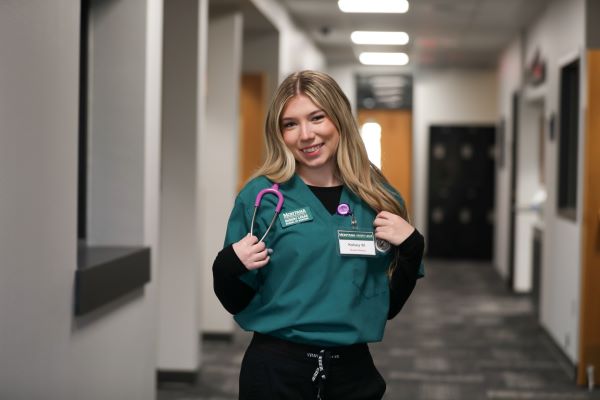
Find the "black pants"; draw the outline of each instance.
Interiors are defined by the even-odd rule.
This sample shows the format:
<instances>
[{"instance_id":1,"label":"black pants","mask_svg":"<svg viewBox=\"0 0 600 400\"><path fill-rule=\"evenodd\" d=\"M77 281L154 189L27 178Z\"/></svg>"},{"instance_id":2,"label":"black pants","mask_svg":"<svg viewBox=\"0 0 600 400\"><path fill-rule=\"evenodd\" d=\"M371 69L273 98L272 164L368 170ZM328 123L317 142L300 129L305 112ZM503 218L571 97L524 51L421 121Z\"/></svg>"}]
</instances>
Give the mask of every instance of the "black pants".
<instances>
[{"instance_id":1,"label":"black pants","mask_svg":"<svg viewBox=\"0 0 600 400\"><path fill-rule=\"evenodd\" d=\"M375 367L366 343L349 346L324 348L294 343L269 336L255 333L242 362L239 385L239 400L381 400L387 385Z\"/></svg>"}]
</instances>

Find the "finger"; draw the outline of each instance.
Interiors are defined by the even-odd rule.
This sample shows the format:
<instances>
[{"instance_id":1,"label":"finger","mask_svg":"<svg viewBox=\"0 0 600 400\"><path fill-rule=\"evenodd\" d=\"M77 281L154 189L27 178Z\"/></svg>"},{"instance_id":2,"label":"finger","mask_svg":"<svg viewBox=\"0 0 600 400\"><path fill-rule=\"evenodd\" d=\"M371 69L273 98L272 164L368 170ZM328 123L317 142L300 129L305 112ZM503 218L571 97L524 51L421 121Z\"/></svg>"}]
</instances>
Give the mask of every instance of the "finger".
<instances>
[{"instance_id":1,"label":"finger","mask_svg":"<svg viewBox=\"0 0 600 400\"><path fill-rule=\"evenodd\" d=\"M390 236L387 232L379 231L380 232L375 232L375 238L379 239L383 239L389 242L390 242Z\"/></svg>"},{"instance_id":2,"label":"finger","mask_svg":"<svg viewBox=\"0 0 600 400\"><path fill-rule=\"evenodd\" d=\"M377 216L378 218L389 219L393 214L387 211L381 211Z\"/></svg>"},{"instance_id":3,"label":"finger","mask_svg":"<svg viewBox=\"0 0 600 400\"><path fill-rule=\"evenodd\" d=\"M254 269L263 267L269 262L270 258L268 257L263 260L254 262L251 265L251 269Z\"/></svg>"},{"instance_id":4,"label":"finger","mask_svg":"<svg viewBox=\"0 0 600 400\"><path fill-rule=\"evenodd\" d=\"M253 261L261 261L268 257L268 253L266 249L262 251L254 254L251 257Z\"/></svg>"},{"instance_id":5,"label":"finger","mask_svg":"<svg viewBox=\"0 0 600 400\"><path fill-rule=\"evenodd\" d=\"M378 227L375 229L375 233L391 233L391 229L388 227Z\"/></svg>"},{"instance_id":6,"label":"finger","mask_svg":"<svg viewBox=\"0 0 600 400\"><path fill-rule=\"evenodd\" d=\"M244 240L244 242L250 245L252 245L258 242L258 238L256 236L248 234L243 240Z\"/></svg>"},{"instance_id":7,"label":"finger","mask_svg":"<svg viewBox=\"0 0 600 400\"><path fill-rule=\"evenodd\" d=\"M374 226L380 226L389 225L390 223L390 221L389 220L378 217L374 220Z\"/></svg>"},{"instance_id":8,"label":"finger","mask_svg":"<svg viewBox=\"0 0 600 400\"><path fill-rule=\"evenodd\" d=\"M263 242L259 242L252 245L252 252L257 253L262 251L266 248L266 244Z\"/></svg>"}]
</instances>

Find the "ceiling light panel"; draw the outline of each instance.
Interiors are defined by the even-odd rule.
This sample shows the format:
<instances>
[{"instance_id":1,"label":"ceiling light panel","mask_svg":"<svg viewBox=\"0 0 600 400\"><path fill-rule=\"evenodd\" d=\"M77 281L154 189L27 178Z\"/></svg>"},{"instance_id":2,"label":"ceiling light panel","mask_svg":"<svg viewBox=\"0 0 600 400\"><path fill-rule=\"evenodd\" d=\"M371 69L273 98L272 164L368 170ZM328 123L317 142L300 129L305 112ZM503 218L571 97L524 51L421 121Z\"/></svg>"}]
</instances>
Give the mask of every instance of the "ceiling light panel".
<instances>
[{"instance_id":1,"label":"ceiling light panel","mask_svg":"<svg viewBox=\"0 0 600 400\"><path fill-rule=\"evenodd\" d=\"M409 63L409 58L407 54L403 53L379 52L362 52L359 57L360 62L365 65L405 65Z\"/></svg>"},{"instance_id":2,"label":"ceiling light panel","mask_svg":"<svg viewBox=\"0 0 600 400\"><path fill-rule=\"evenodd\" d=\"M407 0L338 0L338 6L341 11L348 13L406 13L409 8L409 4Z\"/></svg>"},{"instance_id":3,"label":"ceiling light panel","mask_svg":"<svg viewBox=\"0 0 600 400\"><path fill-rule=\"evenodd\" d=\"M356 44L379 45L406 45L409 41L409 37L407 33L403 32L393 32L371 31L354 31L351 35L351 40Z\"/></svg>"}]
</instances>

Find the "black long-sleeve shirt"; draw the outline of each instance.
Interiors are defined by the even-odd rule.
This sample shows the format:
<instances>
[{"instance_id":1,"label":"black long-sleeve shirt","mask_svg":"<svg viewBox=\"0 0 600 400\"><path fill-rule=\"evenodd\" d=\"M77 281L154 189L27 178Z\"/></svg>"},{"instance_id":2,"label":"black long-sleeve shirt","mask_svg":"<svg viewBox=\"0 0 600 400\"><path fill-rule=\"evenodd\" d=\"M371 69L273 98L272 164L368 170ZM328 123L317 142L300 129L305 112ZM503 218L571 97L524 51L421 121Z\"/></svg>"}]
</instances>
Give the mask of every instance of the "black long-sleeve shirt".
<instances>
[{"instance_id":1,"label":"black long-sleeve shirt","mask_svg":"<svg viewBox=\"0 0 600 400\"><path fill-rule=\"evenodd\" d=\"M239 277L244 273L248 271L235 253L231 244L219 252L213 264L213 284L215 293L228 312L236 314L243 310L250 302L256 293L254 289L243 282ZM388 319L392 318L398 314L415 287L419 268L421 263L424 247L424 237L416 230L403 242L392 250L398 252L399 262L389 281L390 288L389 292L390 300ZM318 187L308 186L331 214L335 213L341 196L342 186L332 187Z\"/></svg>"}]
</instances>

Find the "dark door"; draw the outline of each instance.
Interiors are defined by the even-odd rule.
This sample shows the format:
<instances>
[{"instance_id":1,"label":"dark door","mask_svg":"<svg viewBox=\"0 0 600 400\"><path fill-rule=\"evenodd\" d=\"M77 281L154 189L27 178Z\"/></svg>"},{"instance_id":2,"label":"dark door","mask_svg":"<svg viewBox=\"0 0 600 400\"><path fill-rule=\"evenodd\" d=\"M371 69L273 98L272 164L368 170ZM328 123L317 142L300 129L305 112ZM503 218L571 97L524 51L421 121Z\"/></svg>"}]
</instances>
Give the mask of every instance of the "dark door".
<instances>
[{"instance_id":1,"label":"dark door","mask_svg":"<svg viewBox=\"0 0 600 400\"><path fill-rule=\"evenodd\" d=\"M432 126L430 129L428 211L428 228L427 253L429 257L436 258L491 260L492 255L492 237L493 233L495 161L494 152L495 126Z\"/></svg>"}]
</instances>

